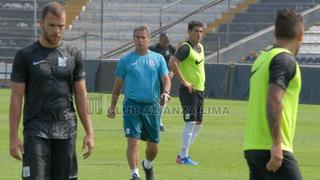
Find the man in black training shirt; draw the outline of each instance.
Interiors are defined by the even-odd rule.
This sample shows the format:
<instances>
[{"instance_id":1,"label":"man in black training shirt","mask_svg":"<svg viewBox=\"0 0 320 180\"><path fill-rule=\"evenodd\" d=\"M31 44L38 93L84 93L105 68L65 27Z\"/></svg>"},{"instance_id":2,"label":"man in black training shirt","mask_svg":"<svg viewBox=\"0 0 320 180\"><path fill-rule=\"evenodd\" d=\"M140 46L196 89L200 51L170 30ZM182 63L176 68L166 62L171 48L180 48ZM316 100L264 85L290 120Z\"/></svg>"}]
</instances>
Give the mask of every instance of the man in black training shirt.
<instances>
[{"instance_id":1,"label":"man in black training shirt","mask_svg":"<svg viewBox=\"0 0 320 180\"><path fill-rule=\"evenodd\" d=\"M168 66L170 58L170 56L174 54L176 50L176 48L171 44L167 33L161 33L159 37L159 41L158 43L153 45L149 47L149 49L162 55L164 58Z\"/></svg>"},{"instance_id":2,"label":"man in black training shirt","mask_svg":"<svg viewBox=\"0 0 320 180\"><path fill-rule=\"evenodd\" d=\"M75 97L75 102L81 121L86 133L83 142L84 158L89 157L94 146L94 138L91 119L88 113L87 96L85 81L84 63L81 53L77 49L61 47L61 42L65 27L66 15L64 7L60 3L53 2L46 5L43 9L40 23L42 31L39 41L29 46L18 51L14 60L11 77L11 93L9 118L10 130L10 155L16 159L21 160L21 152L23 157L22 179L35 180L58 180L77 179L77 163L75 151L77 124L75 109L73 105L73 93ZM23 127L24 144L18 137L18 131L21 115L23 98L24 98L23 121Z\"/></svg>"},{"instance_id":3,"label":"man in black training shirt","mask_svg":"<svg viewBox=\"0 0 320 180\"><path fill-rule=\"evenodd\" d=\"M176 48L171 44L167 33L161 33L159 37L159 42L149 47L150 50L158 53L162 55L164 58L166 62L168 69L169 69L168 63L169 65L170 56L174 54L176 50ZM160 102L161 113L160 122L160 131L165 131L165 127L164 127L162 119L164 110L165 110L166 104ZM170 70L169 75L169 77L172 78L173 74ZM162 93L162 90L161 91Z\"/></svg>"}]
</instances>

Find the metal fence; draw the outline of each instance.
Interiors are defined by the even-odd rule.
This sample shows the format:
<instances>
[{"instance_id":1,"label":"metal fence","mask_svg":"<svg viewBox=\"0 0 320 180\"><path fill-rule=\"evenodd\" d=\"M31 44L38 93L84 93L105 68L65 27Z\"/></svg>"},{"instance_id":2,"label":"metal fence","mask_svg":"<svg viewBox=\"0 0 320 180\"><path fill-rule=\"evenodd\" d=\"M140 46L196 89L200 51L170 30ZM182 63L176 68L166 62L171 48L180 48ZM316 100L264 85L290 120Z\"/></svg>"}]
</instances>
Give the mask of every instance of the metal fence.
<instances>
[{"instance_id":1,"label":"metal fence","mask_svg":"<svg viewBox=\"0 0 320 180\"><path fill-rule=\"evenodd\" d=\"M8 87L10 82L10 76L12 68L12 64L13 60L11 59L0 59L0 87Z\"/></svg>"}]
</instances>

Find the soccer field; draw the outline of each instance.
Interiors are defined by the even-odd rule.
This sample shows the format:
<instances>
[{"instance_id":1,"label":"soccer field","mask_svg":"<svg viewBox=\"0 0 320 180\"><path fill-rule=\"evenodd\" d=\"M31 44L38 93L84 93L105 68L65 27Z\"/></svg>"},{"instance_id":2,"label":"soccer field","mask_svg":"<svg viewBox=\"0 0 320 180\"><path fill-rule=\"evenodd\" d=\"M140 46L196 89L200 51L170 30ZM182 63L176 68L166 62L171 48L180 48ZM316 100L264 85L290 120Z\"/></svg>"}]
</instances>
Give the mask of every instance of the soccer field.
<instances>
[{"instance_id":1,"label":"soccer field","mask_svg":"<svg viewBox=\"0 0 320 180\"><path fill-rule=\"evenodd\" d=\"M248 172L246 163L243 157L242 147L244 130L244 124L247 108L247 102L243 101L233 101L209 99L205 100L205 106L204 125L195 143L190 151L192 158L200 163L198 166L186 166L176 165L175 158L178 152L180 145L181 132L183 123L179 108L180 106L178 98L173 98L169 104L164 117L164 121L167 131L161 134L160 151L154 163L155 172L157 180L244 180L248 179ZM81 149L83 134L82 126L79 124L77 150L79 162L79 180L123 180L131 178L125 155L126 143L122 130L122 118L121 114L117 114L116 119L112 120L106 117L106 108L109 104L110 96L106 94L90 94L90 99L97 102L102 102L102 104L90 103L93 108L92 116L95 133L95 148L94 153L88 160L83 160L81 156ZM294 148L296 158L300 166L304 180L320 180L320 114L318 105L300 105ZM9 90L1 89L0 95L0 180L18 180L21 173L21 162L15 160L9 156L8 149L8 120ZM140 151L140 158L144 157L144 144L141 142ZM140 173L144 179L143 171L140 165ZM121 99L118 104L121 105Z\"/></svg>"}]
</instances>

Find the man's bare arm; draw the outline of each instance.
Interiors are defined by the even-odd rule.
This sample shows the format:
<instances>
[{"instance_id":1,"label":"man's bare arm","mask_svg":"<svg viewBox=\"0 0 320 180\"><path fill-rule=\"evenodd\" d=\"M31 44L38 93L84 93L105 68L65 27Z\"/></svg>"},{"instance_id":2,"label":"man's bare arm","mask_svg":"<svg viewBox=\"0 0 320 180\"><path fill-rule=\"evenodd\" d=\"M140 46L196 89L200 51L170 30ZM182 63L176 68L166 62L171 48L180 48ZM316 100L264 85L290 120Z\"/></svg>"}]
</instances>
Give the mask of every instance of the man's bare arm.
<instances>
[{"instance_id":1,"label":"man's bare arm","mask_svg":"<svg viewBox=\"0 0 320 180\"><path fill-rule=\"evenodd\" d=\"M122 78L118 77L116 77L115 80L113 87L113 89L111 103L110 107L108 109L107 115L108 117L113 119L115 116L115 110L119 96L123 85L124 81Z\"/></svg>"},{"instance_id":2,"label":"man's bare arm","mask_svg":"<svg viewBox=\"0 0 320 180\"><path fill-rule=\"evenodd\" d=\"M281 142L281 118L282 120L281 114L283 109L282 102L284 91L280 86L271 83L269 86L267 100L267 117L271 135L272 141L271 153L271 157L269 161L266 166L267 170L275 172L276 171L280 168L282 164L283 156Z\"/></svg>"},{"instance_id":3,"label":"man's bare arm","mask_svg":"<svg viewBox=\"0 0 320 180\"><path fill-rule=\"evenodd\" d=\"M9 133L10 147L9 151L11 156L16 159L21 160L21 153L23 153L23 145L21 141L18 137L18 132L22 109L22 104L25 91L25 83L23 83L11 82L11 95L10 100L9 121Z\"/></svg>"},{"instance_id":4,"label":"man's bare arm","mask_svg":"<svg viewBox=\"0 0 320 180\"><path fill-rule=\"evenodd\" d=\"M94 134L92 124L91 117L89 113L88 104L87 93L86 89L85 80L79 80L74 83L74 88L75 100L78 113L79 116L86 133L86 135L83 140L83 146L82 148L84 152L83 156L84 158L85 159L90 156L94 147Z\"/></svg>"},{"instance_id":5,"label":"man's bare arm","mask_svg":"<svg viewBox=\"0 0 320 180\"><path fill-rule=\"evenodd\" d=\"M191 84L185 80L179 68L179 64L180 62L175 56L171 56L169 63L169 66L172 72L176 75L180 82L182 84L187 87L189 92L191 93L195 91L194 90L192 86L192 84Z\"/></svg>"},{"instance_id":6,"label":"man's bare arm","mask_svg":"<svg viewBox=\"0 0 320 180\"><path fill-rule=\"evenodd\" d=\"M160 105L162 106L166 103L171 99L170 95L171 85L171 81L169 75L164 75L166 76L163 76L161 80L162 80L162 90L160 98Z\"/></svg>"},{"instance_id":7,"label":"man's bare arm","mask_svg":"<svg viewBox=\"0 0 320 180\"><path fill-rule=\"evenodd\" d=\"M162 80L162 87L163 85L162 90L164 92L168 92L169 93L171 89L171 81L169 76L168 75L164 75L166 76L163 76L161 80Z\"/></svg>"}]
</instances>

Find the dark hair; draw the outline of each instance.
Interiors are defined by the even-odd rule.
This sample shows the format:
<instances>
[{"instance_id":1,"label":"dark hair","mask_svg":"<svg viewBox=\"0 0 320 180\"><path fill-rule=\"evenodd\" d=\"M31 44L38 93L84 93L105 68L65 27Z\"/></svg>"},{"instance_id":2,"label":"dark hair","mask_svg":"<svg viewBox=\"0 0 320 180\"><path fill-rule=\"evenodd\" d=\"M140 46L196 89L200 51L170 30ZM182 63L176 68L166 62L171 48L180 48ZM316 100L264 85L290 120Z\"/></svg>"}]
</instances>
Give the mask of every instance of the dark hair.
<instances>
[{"instance_id":1,"label":"dark hair","mask_svg":"<svg viewBox=\"0 0 320 180\"><path fill-rule=\"evenodd\" d=\"M144 25L143 26L139 26L134 29L133 33L133 37L135 37L135 33L138 31L146 31L147 32L147 36L150 37L150 32L148 27Z\"/></svg>"},{"instance_id":2,"label":"dark hair","mask_svg":"<svg viewBox=\"0 0 320 180\"><path fill-rule=\"evenodd\" d=\"M303 19L302 17L297 11L288 9L282 9L277 12L277 16L275 22L275 30L274 32L276 39L290 39L288 40L295 38L298 33L302 30L303 26Z\"/></svg>"},{"instance_id":3,"label":"dark hair","mask_svg":"<svg viewBox=\"0 0 320 180\"><path fill-rule=\"evenodd\" d=\"M65 10L64 6L57 2L51 2L47 4L43 7L42 12L42 17L41 15L42 20L44 20L48 13L52 13L54 15L59 17L63 15L64 13L65 15Z\"/></svg>"},{"instance_id":4,"label":"dark hair","mask_svg":"<svg viewBox=\"0 0 320 180\"><path fill-rule=\"evenodd\" d=\"M192 31L194 28L194 27L198 26L203 27L205 26L199 21L193 20L189 22L188 25L188 31Z\"/></svg>"},{"instance_id":5,"label":"dark hair","mask_svg":"<svg viewBox=\"0 0 320 180\"><path fill-rule=\"evenodd\" d=\"M161 32L159 36L159 38L168 37L168 34L164 32Z\"/></svg>"}]
</instances>

